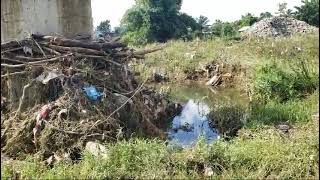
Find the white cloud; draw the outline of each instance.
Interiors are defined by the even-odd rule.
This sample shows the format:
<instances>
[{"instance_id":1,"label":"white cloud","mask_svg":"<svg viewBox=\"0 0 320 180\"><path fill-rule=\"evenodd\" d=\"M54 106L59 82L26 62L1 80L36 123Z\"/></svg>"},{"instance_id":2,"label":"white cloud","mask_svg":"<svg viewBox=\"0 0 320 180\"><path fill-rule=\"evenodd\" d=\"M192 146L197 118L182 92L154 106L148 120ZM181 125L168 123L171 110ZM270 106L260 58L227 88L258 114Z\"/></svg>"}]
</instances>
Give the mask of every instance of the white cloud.
<instances>
[{"instance_id":1,"label":"white cloud","mask_svg":"<svg viewBox=\"0 0 320 180\"><path fill-rule=\"evenodd\" d=\"M255 15L258 15L262 12L268 11L272 13L276 12L278 7L278 3L287 2L288 4L288 8L292 8L295 6L301 5L301 0L183 0L182 11L194 17L197 17L201 15L207 16L212 23L217 19L224 21L233 21L239 19L243 15L249 12ZM112 27L118 26L122 17L127 9L128 9L134 5L134 0L92 0L92 5L93 22L95 27L102 21L107 19L111 21L110 22Z\"/></svg>"}]
</instances>

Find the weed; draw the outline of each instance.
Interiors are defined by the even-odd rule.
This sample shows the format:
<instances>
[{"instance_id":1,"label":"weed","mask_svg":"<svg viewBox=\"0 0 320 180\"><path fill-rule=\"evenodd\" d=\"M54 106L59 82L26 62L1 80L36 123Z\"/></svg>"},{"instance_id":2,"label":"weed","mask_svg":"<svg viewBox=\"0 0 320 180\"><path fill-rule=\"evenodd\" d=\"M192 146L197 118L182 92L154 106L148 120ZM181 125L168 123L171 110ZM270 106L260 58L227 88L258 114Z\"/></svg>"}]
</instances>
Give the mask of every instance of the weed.
<instances>
[{"instance_id":1,"label":"weed","mask_svg":"<svg viewBox=\"0 0 320 180\"><path fill-rule=\"evenodd\" d=\"M211 120L211 125L218 130L221 135L228 136L234 136L236 135L238 130L242 128L245 122L245 110L239 106L233 105L229 105L227 106L223 106L215 108L211 111L209 115L208 115Z\"/></svg>"},{"instance_id":2,"label":"weed","mask_svg":"<svg viewBox=\"0 0 320 180\"><path fill-rule=\"evenodd\" d=\"M252 80L254 96L257 100L261 100L265 102L274 99L282 101L286 101L290 99L305 97L307 95L313 92L317 88L318 84L318 78L316 73L311 72L306 64L300 63L296 66L290 70L285 69L285 67L279 67L279 65L273 63L271 64L267 64L259 68L254 75Z\"/></svg>"},{"instance_id":3,"label":"weed","mask_svg":"<svg viewBox=\"0 0 320 180\"><path fill-rule=\"evenodd\" d=\"M303 125L299 125L287 136L274 128L270 127L262 127L257 130L242 129L237 137L230 141L219 140L210 145L206 144L204 139L200 139L195 147L181 151L176 151L170 152L166 147L164 142L156 140L133 139L128 141L120 141L114 144L108 144L108 158L102 158L96 157L87 153L83 153L83 159L77 164L63 163L58 163L52 168L46 167L39 162L30 160L26 162L9 162L1 164L1 175L3 179L8 179L14 177L18 177L26 179L95 179L112 178L165 179L170 179L203 178L203 169L207 167L211 167L214 173L212 177L214 179L247 178L251 179L272 178L282 179L285 178L319 178L318 169L319 157L318 126L312 121Z\"/></svg>"}]
</instances>

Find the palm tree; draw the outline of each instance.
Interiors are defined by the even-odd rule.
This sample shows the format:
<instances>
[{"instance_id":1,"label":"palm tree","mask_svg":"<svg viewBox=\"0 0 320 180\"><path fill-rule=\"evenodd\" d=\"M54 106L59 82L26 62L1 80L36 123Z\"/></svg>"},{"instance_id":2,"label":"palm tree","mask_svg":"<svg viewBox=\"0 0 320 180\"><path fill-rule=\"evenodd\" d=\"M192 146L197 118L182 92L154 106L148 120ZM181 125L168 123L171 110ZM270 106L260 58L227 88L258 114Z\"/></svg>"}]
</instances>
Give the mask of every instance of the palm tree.
<instances>
[{"instance_id":1,"label":"palm tree","mask_svg":"<svg viewBox=\"0 0 320 180\"><path fill-rule=\"evenodd\" d=\"M208 26L209 20L207 17L200 15L199 18L196 19L199 26L200 26L201 32L204 31L208 30Z\"/></svg>"}]
</instances>

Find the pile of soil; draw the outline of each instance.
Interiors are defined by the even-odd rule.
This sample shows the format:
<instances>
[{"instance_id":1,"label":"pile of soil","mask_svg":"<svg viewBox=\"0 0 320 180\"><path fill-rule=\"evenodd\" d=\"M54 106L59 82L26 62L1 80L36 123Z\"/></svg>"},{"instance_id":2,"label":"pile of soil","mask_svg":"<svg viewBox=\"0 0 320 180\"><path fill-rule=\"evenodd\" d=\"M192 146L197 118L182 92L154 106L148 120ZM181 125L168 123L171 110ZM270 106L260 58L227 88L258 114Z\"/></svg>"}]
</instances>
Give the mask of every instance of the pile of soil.
<instances>
[{"instance_id":1,"label":"pile of soil","mask_svg":"<svg viewBox=\"0 0 320 180\"><path fill-rule=\"evenodd\" d=\"M290 36L295 34L299 34L317 32L319 28L310 25L303 21L300 21L293 18L281 17L272 17L270 18L266 18L254 24L250 27L243 31L242 34L245 38L246 36L267 37L281 37Z\"/></svg>"},{"instance_id":2,"label":"pile of soil","mask_svg":"<svg viewBox=\"0 0 320 180\"><path fill-rule=\"evenodd\" d=\"M144 82L140 83L136 80L128 65L129 60L144 58L145 54L161 49L161 48L139 51L134 51L121 42L105 42L83 41L61 37L56 37L40 35L33 35L20 41L12 41L1 44L1 151L9 157L22 157L27 154L39 154L43 159L59 152L73 152L83 148L88 141L95 141L108 142L132 136L132 134L150 137L158 137L165 138L165 134L162 130L172 117L181 109L180 105L172 102L166 97L144 86Z\"/></svg>"}]
</instances>

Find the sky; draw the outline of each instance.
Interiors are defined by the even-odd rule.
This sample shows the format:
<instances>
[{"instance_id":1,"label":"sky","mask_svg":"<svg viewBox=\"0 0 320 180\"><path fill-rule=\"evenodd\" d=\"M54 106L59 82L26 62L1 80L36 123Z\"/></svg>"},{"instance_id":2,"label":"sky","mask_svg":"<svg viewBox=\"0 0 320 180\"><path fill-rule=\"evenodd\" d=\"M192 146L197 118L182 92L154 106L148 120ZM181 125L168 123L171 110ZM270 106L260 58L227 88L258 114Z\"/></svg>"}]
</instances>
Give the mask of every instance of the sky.
<instances>
[{"instance_id":1,"label":"sky","mask_svg":"<svg viewBox=\"0 0 320 180\"><path fill-rule=\"evenodd\" d=\"M287 2L288 6L287 7L291 9L295 6L301 6L301 0L183 0L181 11L186 13L194 17L198 17L201 15L208 17L211 23L218 19L224 21L232 21L237 20L241 18L241 16L249 12L257 16L262 12L268 11L272 13L276 12L278 8L278 4L283 2ZM102 21L106 20L106 19L110 20L111 27L119 26L122 17L126 11L128 9L134 5L134 0L91 0L92 12L93 17L93 21L95 28Z\"/></svg>"}]
</instances>

